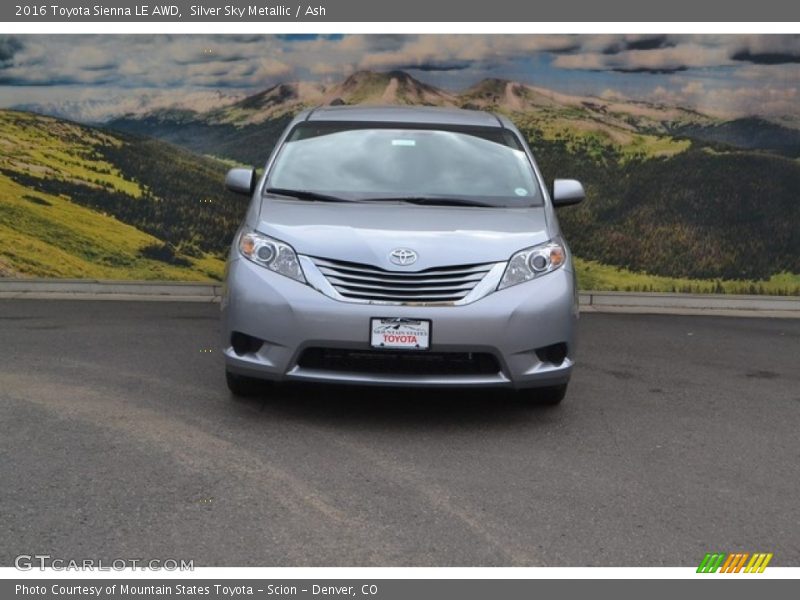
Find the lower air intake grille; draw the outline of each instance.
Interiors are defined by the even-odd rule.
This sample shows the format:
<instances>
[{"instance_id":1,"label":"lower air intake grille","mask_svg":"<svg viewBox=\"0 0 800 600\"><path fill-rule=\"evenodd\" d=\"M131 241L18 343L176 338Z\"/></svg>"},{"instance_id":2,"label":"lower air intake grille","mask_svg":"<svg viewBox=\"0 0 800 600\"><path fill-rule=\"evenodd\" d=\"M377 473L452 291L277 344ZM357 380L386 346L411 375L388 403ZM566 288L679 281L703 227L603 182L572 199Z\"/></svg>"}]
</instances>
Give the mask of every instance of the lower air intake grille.
<instances>
[{"instance_id":1,"label":"lower air intake grille","mask_svg":"<svg viewBox=\"0 0 800 600\"><path fill-rule=\"evenodd\" d=\"M380 350L355 350L312 347L303 351L298 362L299 367L319 370L382 375L485 375L496 374L501 370L496 357L489 353L432 352L392 352Z\"/></svg>"}]
</instances>

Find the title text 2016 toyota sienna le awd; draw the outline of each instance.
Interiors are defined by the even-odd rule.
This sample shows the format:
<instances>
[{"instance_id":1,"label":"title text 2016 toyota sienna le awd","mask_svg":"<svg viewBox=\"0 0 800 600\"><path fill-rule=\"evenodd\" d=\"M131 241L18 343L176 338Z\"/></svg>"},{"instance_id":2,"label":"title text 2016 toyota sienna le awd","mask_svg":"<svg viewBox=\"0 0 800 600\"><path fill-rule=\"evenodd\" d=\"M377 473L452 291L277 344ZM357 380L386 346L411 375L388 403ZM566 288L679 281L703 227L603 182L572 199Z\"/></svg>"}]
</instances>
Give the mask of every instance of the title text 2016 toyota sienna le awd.
<instances>
[{"instance_id":1,"label":"title text 2016 toyota sienna le awd","mask_svg":"<svg viewBox=\"0 0 800 600\"><path fill-rule=\"evenodd\" d=\"M417 107L323 107L301 113L287 126L260 178L250 169L232 169L226 179L227 188L253 197L231 249L222 304L222 331L228 386L235 395L251 395L258 380L319 382L403 386L479 386L515 388L542 402L557 404L564 396L573 365L578 310L575 277L569 250L561 234L553 207L577 203L585 196L580 182L556 179L550 193L521 134L508 119L485 112Z\"/></svg>"}]
</instances>

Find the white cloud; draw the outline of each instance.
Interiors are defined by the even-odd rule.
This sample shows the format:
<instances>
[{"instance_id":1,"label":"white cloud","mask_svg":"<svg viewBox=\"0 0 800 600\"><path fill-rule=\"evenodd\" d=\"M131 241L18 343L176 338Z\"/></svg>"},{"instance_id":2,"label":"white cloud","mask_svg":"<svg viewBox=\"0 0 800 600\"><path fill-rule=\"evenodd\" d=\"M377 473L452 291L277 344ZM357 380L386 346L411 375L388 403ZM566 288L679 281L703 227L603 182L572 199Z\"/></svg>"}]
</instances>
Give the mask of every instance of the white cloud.
<instances>
[{"instance_id":1,"label":"white cloud","mask_svg":"<svg viewBox=\"0 0 800 600\"><path fill-rule=\"evenodd\" d=\"M265 86L297 73L328 75L344 75L358 69L386 69L400 67L434 68L488 61L497 63L539 52L560 51L576 47L576 36L534 36L430 35L384 36L352 35L340 39L320 38L288 42L274 36L253 37L227 36L29 36L21 40L23 49L15 53L10 64L0 69L0 80L20 84L43 84L49 81L83 83L115 81L120 85L161 87L172 84L208 86Z\"/></svg>"},{"instance_id":2,"label":"white cloud","mask_svg":"<svg viewBox=\"0 0 800 600\"><path fill-rule=\"evenodd\" d=\"M662 86L657 87L649 94L648 99L654 102L671 106L681 106L691 108L707 114L728 118L746 115L778 116L787 115L796 115L800 94L797 86L783 87L768 86L746 87L711 87L701 81L692 81L676 89L668 89Z\"/></svg>"},{"instance_id":3,"label":"white cloud","mask_svg":"<svg viewBox=\"0 0 800 600\"><path fill-rule=\"evenodd\" d=\"M44 98L50 93L52 103L60 100L70 85L83 90L128 90L151 97L181 98L205 91L232 90L239 94L257 91L280 82L301 79L331 82L360 69L384 70L399 68L426 70L423 79L445 87L470 84L485 76L513 77L539 84L537 78L543 72L564 89L581 89L581 93L598 95L594 89L622 90L625 96L637 99L662 98L665 103L679 103L716 113L733 110L761 112L786 110L788 114L800 114L791 91L800 85L800 49L800 36L784 35L352 35L339 38L320 37L289 41L276 36L238 35L35 36L0 37L0 107L19 103L20 96ZM690 86L689 79L702 82L703 90ZM50 88L35 92L35 85Z\"/></svg>"},{"instance_id":4,"label":"white cloud","mask_svg":"<svg viewBox=\"0 0 800 600\"><path fill-rule=\"evenodd\" d=\"M42 88L21 88L3 91L10 106L20 106L43 113L56 115L83 122L104 122L130 113L138 114L166 108L186 109L203 112L229 104L243 98L243 93L203 90L186 92L176 96L173 90L129 89L66 86L52 89Z\"/></svg>"},{"instance_id":5,"label":"white cloud","mask_svg":"<svg viewBox=\"0 0 800 600\"><path fill-rule=\"evenodd\" d=\"M555 66L566 69L601 70L610 70L628 72L673 72L687 69L730 65L734 62L730 59L728 48L711 47L695 43L687 43L671 47L636 50L628 50L613 54L594 52L560 55L554 61Z\"/></svg>"}]
</instances>

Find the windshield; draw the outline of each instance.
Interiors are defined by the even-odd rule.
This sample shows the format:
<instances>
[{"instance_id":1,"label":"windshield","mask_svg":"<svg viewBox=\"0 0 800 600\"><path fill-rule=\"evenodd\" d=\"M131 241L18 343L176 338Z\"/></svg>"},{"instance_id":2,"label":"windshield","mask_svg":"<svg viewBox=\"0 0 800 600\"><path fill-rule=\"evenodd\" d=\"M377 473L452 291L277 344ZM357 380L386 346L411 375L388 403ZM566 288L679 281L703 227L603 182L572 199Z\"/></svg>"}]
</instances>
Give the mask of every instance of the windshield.
<instances>
[{"instance_id":1,"label":"windshield","mask_svg":"<svg viewBox=\"0 0 800 600\"><path fill-rule=\"evenodd\" d=\"M460 199L465 204L505 207L524 207L542 204L541 195L530 162L511 131L497 128L454 129L331 123L304 123L296 127L283 146L270 172L266 190L280 190L284 195L293 190L304 193L303 199L314 199L308 192L352 200L397 201L425 201L429 203L454 204Z\"/></svg>"}]
</instances>

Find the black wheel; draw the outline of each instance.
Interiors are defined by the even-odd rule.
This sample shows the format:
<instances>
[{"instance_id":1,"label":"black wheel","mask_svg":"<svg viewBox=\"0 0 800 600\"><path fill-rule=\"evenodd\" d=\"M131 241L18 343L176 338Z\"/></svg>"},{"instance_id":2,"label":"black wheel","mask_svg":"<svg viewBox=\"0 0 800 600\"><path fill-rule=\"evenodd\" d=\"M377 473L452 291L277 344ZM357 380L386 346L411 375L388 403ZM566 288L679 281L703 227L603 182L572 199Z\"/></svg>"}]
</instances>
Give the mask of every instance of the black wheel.
<instances>
[{"instance_id":1,"label":"black wheel","mask_svg":"<svg viewBox=\"0 0 800 600\"><path fill-rule=\"evenodd\" d=\"M545 406L555 406L560 404L565 397L567 389L567 384L561 384L561 385L537 388L525 389L518 392L520 396L524 397L525 401L534 405Z\"/></svg>"},{"instance_id":2,"label":"black wheel","mask_svg":"<svg viewBox=\"0 0 800 600\"><path fill-rule=\"evenodd\" d=\"M257 379L232 373L226 370L226 381L228 388L233 395L239 397L250 397L255 396L262 392L266 386L264 381Z\"/></svg>"}]
</instances>

